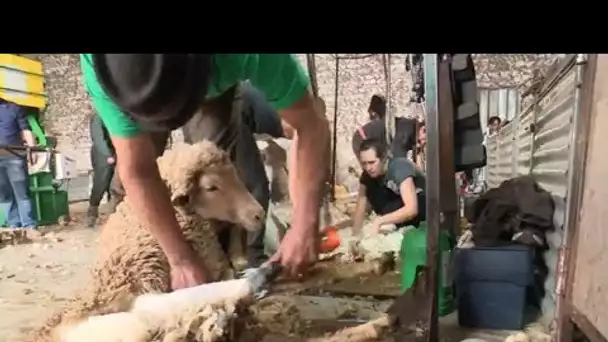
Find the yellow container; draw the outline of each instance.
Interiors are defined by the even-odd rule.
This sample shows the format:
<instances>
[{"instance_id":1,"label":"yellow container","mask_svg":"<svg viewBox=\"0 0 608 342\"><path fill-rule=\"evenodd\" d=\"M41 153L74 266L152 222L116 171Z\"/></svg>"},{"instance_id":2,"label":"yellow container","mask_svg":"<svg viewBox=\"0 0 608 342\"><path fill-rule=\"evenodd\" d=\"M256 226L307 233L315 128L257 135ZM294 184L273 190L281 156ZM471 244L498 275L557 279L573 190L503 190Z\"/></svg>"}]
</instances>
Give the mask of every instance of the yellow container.
<instances>
[{"instance_id":1,"label":"yellow container","mask_svg":"<svg viewBox=\"0 0 608 342\"><path fill-rule=\"evenodd\" d=\"M45 108L47 103L47 97L44 88L44 76L42 63L38 61L24 57L12 54L0 54L0 97L8 101L24 106L41 109Z\"/></svg>"}]
</instances>

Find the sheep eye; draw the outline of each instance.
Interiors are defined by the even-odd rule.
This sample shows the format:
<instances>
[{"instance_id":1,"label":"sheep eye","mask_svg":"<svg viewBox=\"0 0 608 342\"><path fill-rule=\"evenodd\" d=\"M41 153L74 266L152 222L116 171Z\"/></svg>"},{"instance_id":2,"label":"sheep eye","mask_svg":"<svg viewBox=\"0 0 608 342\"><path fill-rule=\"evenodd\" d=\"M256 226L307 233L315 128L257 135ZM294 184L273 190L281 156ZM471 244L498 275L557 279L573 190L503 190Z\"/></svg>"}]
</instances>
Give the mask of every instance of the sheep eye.
<instances>
[{"instance_id":1,"label":"sheep eye","mask_svg":"<svg viewBox=\"0 0 608 342\"><path fill-rule=\"evenodd\" d=\"M205 191L208 192L213 192L218 190L218 187L214 185L209 186L205 187Z\"/></svg>"}]
</instances>

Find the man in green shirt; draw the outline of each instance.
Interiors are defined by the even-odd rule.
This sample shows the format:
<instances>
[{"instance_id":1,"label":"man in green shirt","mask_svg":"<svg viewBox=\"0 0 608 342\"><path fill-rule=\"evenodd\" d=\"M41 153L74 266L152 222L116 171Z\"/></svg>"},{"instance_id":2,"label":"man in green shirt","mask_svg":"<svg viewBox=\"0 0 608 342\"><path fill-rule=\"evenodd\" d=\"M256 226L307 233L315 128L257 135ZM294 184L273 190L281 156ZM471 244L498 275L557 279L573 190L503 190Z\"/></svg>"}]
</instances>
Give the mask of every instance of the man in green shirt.
<instances>
[{"instance_id":1,"label":"man in green shirt","mask_svg":"<svg viewBox=\"0 0 608 342\"><path fill-rule=\"evenodd\" d=\"M134 209L148 225L164 251L171 266L172 287L176 289L197 285L208 280L197 256L185 241L176 221L168 194L157 170L153 145L149 132L174 130L194 119L204 123L205 135L215 141L234 140L242 126L241 119L224 111L207 108L208 100L219 96L243 81L248 80L265 95L267 99L277 110L283 120L296 131L290 161L290 193L294 206L292 227L285 236L273 260L281 263L290 274L295 275L303 271L317 251L318 211L327 160L326 144L329 134L327 119L315 112L307 75L293 55L284 54L83 54L81 60L84 84L100 117L109 131L117 156L117 170Z\"/></svg>"}]
</instances>

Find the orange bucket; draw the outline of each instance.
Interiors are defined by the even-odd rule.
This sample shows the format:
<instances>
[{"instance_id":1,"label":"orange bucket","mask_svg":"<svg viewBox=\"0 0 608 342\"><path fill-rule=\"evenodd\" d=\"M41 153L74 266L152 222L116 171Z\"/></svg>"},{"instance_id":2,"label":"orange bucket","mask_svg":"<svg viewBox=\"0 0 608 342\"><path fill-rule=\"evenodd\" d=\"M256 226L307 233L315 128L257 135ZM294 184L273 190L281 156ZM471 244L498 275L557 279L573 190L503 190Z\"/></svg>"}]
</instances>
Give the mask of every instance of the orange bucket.
<instances>
[{"instance_id":1,"label":"orange bucket","mask_svg":"<svg viewBox=\"0 0 608 342\"><path fill-rule=\"evenodd\" d=\"M331 252L340 246L340 237L338 232L338 228L334 226L328 226L323 229L322 232L320 252L323 253L327 253Z\"/></svg>"}]
</instances>

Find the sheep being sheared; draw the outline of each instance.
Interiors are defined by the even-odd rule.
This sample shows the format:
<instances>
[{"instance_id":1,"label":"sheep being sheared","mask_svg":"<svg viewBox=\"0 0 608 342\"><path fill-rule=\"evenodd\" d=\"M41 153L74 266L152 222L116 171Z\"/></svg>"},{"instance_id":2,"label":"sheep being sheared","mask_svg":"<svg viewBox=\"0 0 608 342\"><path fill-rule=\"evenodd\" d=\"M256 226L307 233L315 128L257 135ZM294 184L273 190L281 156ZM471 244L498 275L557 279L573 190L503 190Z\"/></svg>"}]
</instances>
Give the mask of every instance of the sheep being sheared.
<instances>
[{"instance_id":1,"label":"sheep being sheared","mask_svg":"<svg viewBox=\"0 0 608 342\"><path fill-rule=\"evenodd\" d=\"M228 155L207 140L193 145L183 144L165 152L157 161L161 177L166 184L182 231L193 250L200 256L201 263L207 268L210 282L234 277L227 258L218 241L215 229L224 225L219 221L230 222L251 231L260 229L264 215L263 209L240 181ZM143 294L171 292L170 269L168 261L159 245L130 205L127 196L101 229L98 257L92 271L88 287L63 310L50 318L44 327L31 335L33 341L64 341L61 331L91 316L123 312L133 309L136 297ZM235 303L223 305L230 309ZM138 339L126 339L123 341L141 341ZM147 341L154 339L141 339Z\"/></svg>"}]
</instances>

